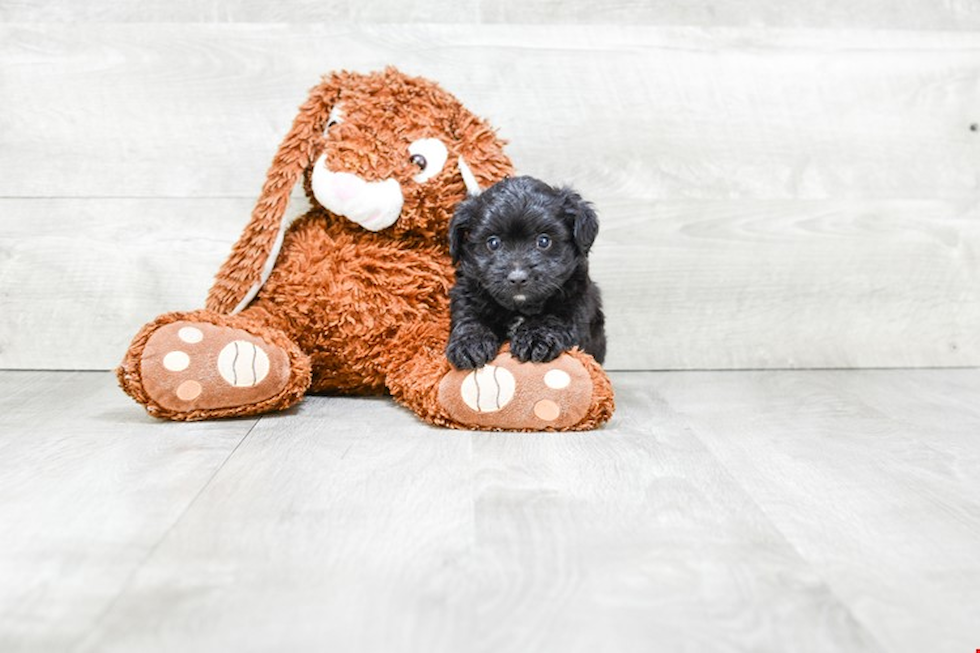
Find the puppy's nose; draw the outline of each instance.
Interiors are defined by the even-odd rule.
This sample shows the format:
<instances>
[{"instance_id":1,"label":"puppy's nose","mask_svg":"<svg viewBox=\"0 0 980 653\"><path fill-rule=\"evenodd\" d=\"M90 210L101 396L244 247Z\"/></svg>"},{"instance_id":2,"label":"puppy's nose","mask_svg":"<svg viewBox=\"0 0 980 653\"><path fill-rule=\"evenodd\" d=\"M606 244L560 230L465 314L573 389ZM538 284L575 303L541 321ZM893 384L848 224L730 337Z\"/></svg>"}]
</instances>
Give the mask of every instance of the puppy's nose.
<instances>
[{"instance_id":1,"label":"puppy's nose","mask_svg":"<svg viewBox=\"0 0 980 653\"><path fill-rule=\"evenodd\" d=\"M529 275L527 271L520 268L516 268L509 273L507 277L508 282L513 286L522 287L527 283Z\"/></svg>"}]
</instances>

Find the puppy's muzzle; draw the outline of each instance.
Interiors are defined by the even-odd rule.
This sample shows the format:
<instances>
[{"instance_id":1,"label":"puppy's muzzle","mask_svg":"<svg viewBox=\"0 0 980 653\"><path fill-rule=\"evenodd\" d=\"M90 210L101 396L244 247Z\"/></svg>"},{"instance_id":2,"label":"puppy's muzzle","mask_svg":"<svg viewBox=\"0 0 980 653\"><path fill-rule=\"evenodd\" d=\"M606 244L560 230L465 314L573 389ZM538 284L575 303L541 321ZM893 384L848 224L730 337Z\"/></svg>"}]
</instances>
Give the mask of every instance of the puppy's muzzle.
<instances>
[{"instance_id":1,"label":"puppy's muzzle","mask_svg":"<svg viewBox=\"0 0 980 653\"><path fill-rule=\"evenodd\" d=\"M508 284L515 290L520 289L526 286L529 280L529 275L526 269L520 268L515 268L509 272L507 278Z\"/></svg>"},{"instance_id":2,"label":"puppy's muzzle","mask_svg":"<svg viewBox=\"0 0 980 653\"><path fill-rule=\"evenodd\" d=\"M314 166L311 178L311 187L314 196L323 207L336 214L347 218L369 231L379 231L392 225L399 217L404 202L401 187L398 181L391 178L381 181L369 182L352 173L331 171L326 167L325 155L321 155Z\"/></svg>"}]
</instances>

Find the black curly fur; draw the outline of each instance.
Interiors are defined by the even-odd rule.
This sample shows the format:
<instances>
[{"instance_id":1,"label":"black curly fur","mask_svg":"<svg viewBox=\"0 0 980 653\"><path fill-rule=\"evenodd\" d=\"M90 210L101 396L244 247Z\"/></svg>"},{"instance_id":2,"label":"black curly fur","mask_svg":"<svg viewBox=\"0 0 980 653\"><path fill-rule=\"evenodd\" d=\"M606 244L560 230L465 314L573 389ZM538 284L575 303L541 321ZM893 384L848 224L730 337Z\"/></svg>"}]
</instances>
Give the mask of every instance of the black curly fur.
<instances>
[{"instance_id":1,"label":"black curly fur","mask_svg":"<svg viewBox=\"0 0 980 653\"><path fill-rule=\"evenodd\" d=\"M456 283L450 292L452 325L446 353L450 363L459 369L479 368L494 358L505 340L509 340L512 354L521 361L548 362L576 345L603 363L606 347L600 291L588 275L588 254L598 232L598 219L593 207L570 188L555 188L539 180L524 176L505 179L477 196L469 198L458 206L450 226L450 251L456 267Z\"/></svg>"}]
</instances>

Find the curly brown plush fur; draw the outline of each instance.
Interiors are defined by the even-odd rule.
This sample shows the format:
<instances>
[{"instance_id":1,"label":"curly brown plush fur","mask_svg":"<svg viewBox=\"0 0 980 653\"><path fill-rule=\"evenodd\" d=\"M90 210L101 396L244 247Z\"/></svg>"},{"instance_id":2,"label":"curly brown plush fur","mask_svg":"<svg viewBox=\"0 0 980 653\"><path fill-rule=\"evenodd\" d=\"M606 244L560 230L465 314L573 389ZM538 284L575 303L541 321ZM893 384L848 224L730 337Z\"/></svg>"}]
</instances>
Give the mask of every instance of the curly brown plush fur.
<instances>
[{"instance_id":1,"label":"curly brown plush fur","mask_svg":"<svg viewBox=\"0 0 980 653\"><path fill-rule=\"evenodd\" d=\"M511 163L493 129L430 80L409 77L392 68L374 74L333 73L312 89L275 157L251 219L216 278L203 311L163 314L136 335L118 371L121 387L154 416L182 421L261 413L293 406L307 392L360 394L388 392L428 422L452 427L590 429L609 419L613 407L611 386L598 364L580 351L568 354L572 377L582 370L578 404L565 406L561 397L533 402L520 413L515 399L508 418L497 420L467 397L473 381L454 374L444 356L449 329L449 290L454 275L448 249L448 229L454 207L466 197L465 167L484 188L512 173ZM398 185L400 210L391 225L373 232L323 205L314 189L316 165L342 193L360 197L364 186ZM436 139L446 151L445 165L429 180L417 181L425 163L407 149L422 139ZM301 181L314 208L283 231L282 221L293 187ZM550 370L520 368L510 372L518 386ZM526 417L532 409L548 418Z\"/></svg>"}]
</instances>

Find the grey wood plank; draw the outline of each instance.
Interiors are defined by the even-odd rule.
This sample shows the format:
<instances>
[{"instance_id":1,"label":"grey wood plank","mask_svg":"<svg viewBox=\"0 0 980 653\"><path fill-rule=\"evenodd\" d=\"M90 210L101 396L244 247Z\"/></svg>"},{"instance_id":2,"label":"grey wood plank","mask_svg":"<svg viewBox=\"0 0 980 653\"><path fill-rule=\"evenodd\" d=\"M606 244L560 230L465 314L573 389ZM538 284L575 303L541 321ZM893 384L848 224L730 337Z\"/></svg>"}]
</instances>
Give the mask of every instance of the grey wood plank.
<instances>
[{"instance_id":1,"label":"grey wood plank","mask_svg":"<svg viewBox=\"0 0 980 653\"><path fill-rule=\"evenodd\" d=\"M95 2L76 3L45 0L2 0L0 4L0 22L194 22L303 23L322 22L335 25L349 22L370 23L410 23L414 22L469 23L479 20L477 0L444 0L422 3L408 3L395 0L372 0L368 2L348 0L291 0L287 2L267 3L250 0L181 0L132 3Z\"/></svg>"},{"instance_id":2,"label":"grey wood plank","mask_svg":"<svg viewBox=\"0 0 980 653\"><path fill-rule=\"evenodd\" d=\"M973 2L957 0L865 0L850 3L764 0L753 0L749 2L717 2L702 0L678 2L674 0L609 0L597 2L593 0L546 0L530 3L513 0L480 0L481 20L485 22L520 23L604 23L715 26L803 28L943 30L959 30L976 29L980 24L980 8Z\"/></svg>"},{"instance_id":3,"label":"grey wood plank","mask_svg":"<svg viewBox=\"0 0 980 653\"><path fill-rule=\"evenodd\" d=\"M633 199L722 198L976 198L978 133L974 132L980 32L954 33L653 27L638 25L437 25L142 24L0 24L0 87L6 100L0 110L0 197L118 196L251 197L257 193L274 152L311 84L331 69L375 70L390 64L437 80L500 129L520 170L552 180L585 184L592 194Z\"/></svg>"},{"instance_id":4,"label":"grey wood plank","mask_svg":"<svg viewBox=\"0 0 980 653\"><path fill-rule=\"evenodd\" d=\"M255 419L189 425L152 421L115 386L114 378L106 373L0 372L0 573L0 648L4 653L66 651L93 627L139 566L175 523L249 430Z\"/></svg>"},{"instance_id":5,"label":"grey wood plank","mask_svg":"<svg viewBox=\"0 0 980 653\"><path fill-rule=\"evenodd\" d=\"M610 347L607 365L610 369L698 369L941 366L980 366L980 263L980 208L973 202L884 200L772 201L629 200L590 195L600 213L601 231L592 257L593 275L604 291ZM247 219L253 199L68 199L0 200L0 276L4 308L0 313L0 368L106 369L117 365L137 328L160 312L200 307L212 278ZM301 212L305 202L295 201L291 210Z\"/></svg>"},{"instance_id":6,"label":"grey wood plank","mask_svg":"<svg viewBox=\"0 0 980 653\"><path fill-rule=\"evenodd\" d=\"M477 604L487 651L819 651L883 650L816 574L800 558L741 488L741 481L719 465L688 425L653 391L662 375L648 373L614 374L618 411L610 429L593 434L478 436L473 445L477 464L477 552L484 570Z\"/></svg>"},{"instance_id":7,"label":"grey wood plank","mask_svg":"<svg viewBox=\"0 0 980 653\"><path fill-rule=\"evenodd\" d=\"M0 313L0 367L36 369L110 369L119 364L133 336L142 325L164 311L202 308L213 278L248 219L254 200L102 199L0 200L0 276L4 308ZM293 211L299 211L301 202L294 202Z\"/></svg>"},{"instance_id":8,"label":"grey wood plank","mask_svg":"<svg viewBox=\"0 0 980 653\"><path fill-rule=\"evenodd\" d=\"M727 650L732 651L877 651L882 650L688 429L651 396L651 375L618 375L620 412L607 430L590 434L473 434L430 429L385 399L311 398L291 417L264 418L139 572L81 649L94 651L337 650L398 652L403 651L563 651Z\"/></svg>"},{"instance_id":9,"label":"grey wood plank","mask_svg":"<svg viewBox=\"0 0 980 653\"><path fill-rule=\"evenodd\" d=\"M604 291L609 314L609 363L615 369L698 369L958 366L980 365L980 268L976 254L980 249L980 214L976 203L906 201L626 202L598 203L602 221L594 256L595 275Z\"/></svg>"},{"instance_id":10,"label":"grey wood plank","mask_svg":"<svg viewBox=\"0 0 980 653\"><path fill-rule=\"evenodd\" d=\"M429 428L386 398L313 398L308 398L292 416L263 418L215 480L214 491L203 494L88 640L81 650L286 651L463 651L470 642L460 639L474 619L470 603L461 600L469 579L459 571L466 562L474 535L470 438L458 432Z\"/></svg>"},{"instance_id":11,"label":"grey wood plank","mask_svg":"<svg viewBox=\"0 0 980 653\"><path fill-rule=\"evenodd\" d=\"M980 466L980 416L975 399L980 389L980 370L949 370L755 373L729 374L679 374L657 377L653 388L687 421L716 456L824 579L861 622L890 651L951 653L976 648L977 616L980 606L980 500L976 492L976 471Z\"/></svg>"},{"instance_id":12,"label":"grey wood plank","mask_svg":"<svg viewBox=\"0 0 980 653\"><path fill-rule=\"evenodd\" d=\"M606 23L719 26L742 26L966 30L980 28L980 13L975 3L961 0L864 0L858 3L822 3L800 0L737 2L718 3L707 0L679 2L675 0L623 0L599 2L595 0L542 0L532 3L510 0L452 1L409 3L387 0L367 2L350 0L293 0L271 3L254 0L178 0L131 3L123 3L100 0L81 3L64 0L4 0L0 5L0 21L15 22L37 21L230 22L417 22L473 23L478 22L526 23Z\"/></svg>"}]
</instances>

